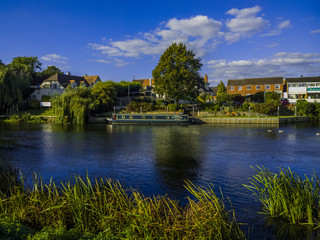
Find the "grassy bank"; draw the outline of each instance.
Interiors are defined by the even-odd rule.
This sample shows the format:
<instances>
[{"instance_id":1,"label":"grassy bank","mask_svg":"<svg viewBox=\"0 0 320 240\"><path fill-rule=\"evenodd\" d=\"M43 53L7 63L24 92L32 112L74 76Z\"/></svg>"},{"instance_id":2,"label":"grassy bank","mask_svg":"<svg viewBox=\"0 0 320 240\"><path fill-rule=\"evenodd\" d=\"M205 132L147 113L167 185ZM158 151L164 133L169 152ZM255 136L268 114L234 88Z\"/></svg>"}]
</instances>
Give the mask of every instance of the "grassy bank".
<instances>
[{"instance_id":1,"label":"grassy bank","mask_svg":"<svg viewBox=\"0 0 320 240\"><path fill-rule=\"evenodd\" d=\"M35 174L33 184L29 188L25 187L22 178L18 181L16 173L12 173L16 177L8 176L3 170L1 176L7 179L7 187L0 194L0 234L10 239L51 239L58 239L169 239L245 239L244 235L235 219L233 211L227 211L222 199L217 198L211 186L206 188L193 185L191 182L186 182L186 189L193 195L194 199L188 198L187 206L181 206L178 201L173 200L166 196L146 197L136 190L125 190L119 182L101 178L92 181L88 178L83 178L76 176L73 183L68 182L59 186L52 181L48 184L44 184L40 177Z\"/></svg>"}]
</instances>

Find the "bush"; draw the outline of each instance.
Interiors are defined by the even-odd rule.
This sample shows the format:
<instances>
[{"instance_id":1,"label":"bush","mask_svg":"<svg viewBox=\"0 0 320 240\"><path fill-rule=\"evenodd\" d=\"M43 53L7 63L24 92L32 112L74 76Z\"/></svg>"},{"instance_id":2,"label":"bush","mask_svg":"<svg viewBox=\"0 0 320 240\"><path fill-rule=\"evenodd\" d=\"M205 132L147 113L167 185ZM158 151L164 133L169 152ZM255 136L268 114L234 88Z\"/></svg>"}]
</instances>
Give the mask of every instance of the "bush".
<instances>
[{"instance_id":1,"label":"bush","mask_svg":"<svg viewBox=\"0 0 320 240\"><path fill-rule=\"evenodd\" d=\"M140 112L141 109L142 111L143 112L147 112L155 110L156 108L153 102L137 102L135 101L130 103L126 106L127 108L127 112Z\"/></svg>"},{"instance_id":2,"label":"bush","mask_svg":"<svg viewBox=\"0 0 320 240\"><path fill-rule=\"evenodd\" d=\"M168 104L167 106L169 111L178 111L179 109L179 105L177 104Z\"/></svg>"},{"instance_id":3,"label":"bush","mask_svg":"<svg viewBox=\"0 0 320 240\"><path fill-rule=\"evenodd\" d=\"M29 108L34 109L39 109L40 107L40 101L36 100L29 100L28 103Z\"/></svg>"}]
</instances>

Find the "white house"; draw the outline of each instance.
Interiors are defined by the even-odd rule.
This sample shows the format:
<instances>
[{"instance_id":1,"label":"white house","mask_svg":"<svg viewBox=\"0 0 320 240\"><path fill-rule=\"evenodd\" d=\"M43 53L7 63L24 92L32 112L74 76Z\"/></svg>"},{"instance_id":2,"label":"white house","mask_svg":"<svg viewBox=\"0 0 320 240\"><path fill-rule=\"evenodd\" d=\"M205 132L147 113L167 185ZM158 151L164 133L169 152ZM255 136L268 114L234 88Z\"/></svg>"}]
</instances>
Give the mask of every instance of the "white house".
<instances>
[{"instance_id":1,"label":"white house","mask_svg":"<svg viewBox=\"0 0 320 240\"><path fill-rule=\"evenodd\" d=\"M287 97L290 103L296 103L298 99L304 99L308 101L309 102L320 102L320 77L301 77L299 78L286 78L285 81L287 85Z\"/></svg>"},{"instance_id":2,"label":"white house","mask_svg":"<svg viewBox=\"0 0 320 240\"><path fill-rule=\"evenodd\" d=\"M73 88L82 85L89 87L91 87L95 84L101 81L99 76L98 75L92 76L74 76L70 74L60 74L56 73L43 81L41 85L36 88L34 92L29 96L30 99L34 99L40 101L44 98L46 98L55 94L60 94L64 92L66 87L70 85Z\"/></svg>"}]
</instances>

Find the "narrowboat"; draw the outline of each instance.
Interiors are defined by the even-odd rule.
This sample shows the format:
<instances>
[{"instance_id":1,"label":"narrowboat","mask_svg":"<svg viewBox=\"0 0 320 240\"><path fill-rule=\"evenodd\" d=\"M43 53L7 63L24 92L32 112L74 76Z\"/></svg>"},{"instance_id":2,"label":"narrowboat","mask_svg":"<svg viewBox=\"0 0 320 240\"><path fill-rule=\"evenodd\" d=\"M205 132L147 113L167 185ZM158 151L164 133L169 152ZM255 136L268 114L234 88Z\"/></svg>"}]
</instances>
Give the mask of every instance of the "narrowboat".
<instances>
[{"instance_id":1,"label":"narrowboat","mask_svg":"<svg viewBox=\"0 0 320 240\"><path fill-rule=\"evenodd\" d=\"M188 123L189 119L188 115L184 114L169 114L171 113L163 114L128 114L114 113L110 119L107 119L110 124L136 124L134 123L143 124L179 124Z\"/></svg>"}]
</instances>

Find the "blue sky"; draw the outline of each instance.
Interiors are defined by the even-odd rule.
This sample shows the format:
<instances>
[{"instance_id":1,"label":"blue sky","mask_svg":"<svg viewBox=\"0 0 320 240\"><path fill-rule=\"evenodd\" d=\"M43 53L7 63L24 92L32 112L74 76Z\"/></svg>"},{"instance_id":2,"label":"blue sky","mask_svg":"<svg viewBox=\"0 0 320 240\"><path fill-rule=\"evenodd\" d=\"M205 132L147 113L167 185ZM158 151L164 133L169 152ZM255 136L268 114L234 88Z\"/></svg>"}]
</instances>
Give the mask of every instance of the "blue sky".
<instances>
[{"instance_id":1,"label":"blue sky","mask_svg":"<svg viewBox=\"0 0 320 240\"><path fill-rule=\"evenodd\" d=\"M0 7L0 59L5 63L10 63L15 56L37 56L44 66L55 65L63 71L69 71L74 75L99 75L103 81L110 80L115 81L150 78L161 54L173 42L183 42L199 56L203 65L201 75L208 74L212 86L223 80L253 77L263 77L282 76L287 77L320 76L320 1L316 0L211 0L157 1L153 0L85 1L58 1L0 0Z\"/></svg>"}]
</instances>

